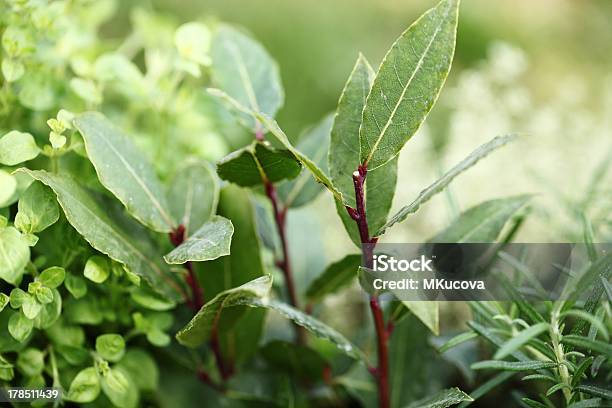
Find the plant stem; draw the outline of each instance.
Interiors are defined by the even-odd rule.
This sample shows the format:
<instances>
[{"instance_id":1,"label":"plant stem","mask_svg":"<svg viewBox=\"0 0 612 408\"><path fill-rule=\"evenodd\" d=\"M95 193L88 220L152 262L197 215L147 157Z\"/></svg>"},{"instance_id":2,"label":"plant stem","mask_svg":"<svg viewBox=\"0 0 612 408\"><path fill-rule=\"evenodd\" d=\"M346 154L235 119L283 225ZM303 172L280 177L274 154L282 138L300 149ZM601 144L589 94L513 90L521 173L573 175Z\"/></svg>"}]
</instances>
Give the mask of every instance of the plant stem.
<instances>
[{"instance_id":1,"label":"plant stem","mask_svg":"<svg viewBox=\"0 0 612 408\"><path fill-rule=\"evenodd\" d=\"M277 266L282 270L285 282L287 292L290 304L296 309L300 309L297 294L295 287L292 271L286 231L286 218L287 208L281 208L276 189L273 183L268 180L264 180L264 184L265 192L272 206L274 214L274 218L281 245L282 254L282 258L277 262ZM294 324L296 339L297 344L305 344L306 339L303 327ZM256 127L255 138L259 141L263 141L264 137L263 130L258 122Z\"/></svg>"},{"instance_id":2,"label":"plant stem","mask_svg":"<svg viewBox=\"0 0 612 408\"><path fill-rule=\"evenodd\" d=\"M567 386L562 389L567 405L569 405L572 396L571 385L571 379L568 368L565 362L566 359L561 341L561 331L559 325L560 312L563 306L564 302L560 301L555 304L551 314L550 335L551 341L558 366L558 371L561 382Z\"/></svg>"},{"instance_id":3,"label":"plant stem","mask_svg":"<svg viewBox=\"0 0 612 408\"><path fill-rule=\"evenodd\" d=\"M378 363L376 368L370 371L376 378L378 387L379 405L380 408L390 408L390 402L389 371L388 348L388 338L392 330L392 326L386 327L384 317L377 296L370 296L370 307L372 314L376 331L377 341ZM361 164L356 172L353 173L353 180L355 192L356 208L346 207L347 211L356 224L358 228L362 245L362 253L364 266L371 269L373 260L372 255L378 238L374 237L370 237L367 218L364 186L367 174L367 167Z\"/></svg>"},{"instance_id":4,"label":"plant stem","mask_svg":"<svg viewBox=\"0 0 612 408\"><path fill-rule=\"evenodd\" d=\"M189 307L197 313L204 304L204 295L202 287L199 283L191 262L186 262L185 266L188 271L188 274L185 279L191 290L192 296L188 301ZM232 369L225 364L220 349L216 327L211 334L210 346L213 352L218 371L224 381L228 379L232 373ZM175 247L183 243L186 238L185 233L185 227L180 225L170 233L170 240ZM207 374L199 370L197 373L198 378L213 388L218 390L223 387L215 384L214 387L212 381L206 381L210 379Z\"/></svg>"}]
</instances>

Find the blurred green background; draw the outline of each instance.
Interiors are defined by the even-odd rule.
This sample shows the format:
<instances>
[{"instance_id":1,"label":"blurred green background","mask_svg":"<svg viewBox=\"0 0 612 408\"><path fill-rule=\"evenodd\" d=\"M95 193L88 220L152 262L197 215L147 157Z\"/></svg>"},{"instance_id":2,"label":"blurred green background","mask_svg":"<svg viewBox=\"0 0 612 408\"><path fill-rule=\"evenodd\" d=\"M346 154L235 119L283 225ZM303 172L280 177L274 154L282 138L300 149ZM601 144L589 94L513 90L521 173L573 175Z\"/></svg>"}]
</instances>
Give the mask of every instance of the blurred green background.
<instances>
[{"instance_id":1,"label":"blurred green background","mask_svg":"<svg viewBox=\"0 0 612 408\"><path fill-rule=\"evenodd\" d=\"M377 65L390 45L401 32L425 10L435 4L435 0L331 0L323 2L298 0L152 0L151 7L174 17L180 22L191 20L198 16L218 19L244 26L254 34L278 61L286 93L286 102L278 120L291 133L297 132L304 126L316 121L334 108L347 76L359 52L363 52L373 65ZM563 85L558 76L573 70L578 75L596 80L609 72L612 10L612 2L605 0L518 0L510 1L464 0L461 7L458 41L453 78L463 68L473 66L486 57L489 45L494 41L507 41L523 49L532 63L528 80L541 98ZM126 19L124 26L127 31L127 13L116 12L117 19ZM121 7L128 9L132 4L124 1ZM111 29L118 29L117 21L113 21Z\"/></svg>"}]
</instances>

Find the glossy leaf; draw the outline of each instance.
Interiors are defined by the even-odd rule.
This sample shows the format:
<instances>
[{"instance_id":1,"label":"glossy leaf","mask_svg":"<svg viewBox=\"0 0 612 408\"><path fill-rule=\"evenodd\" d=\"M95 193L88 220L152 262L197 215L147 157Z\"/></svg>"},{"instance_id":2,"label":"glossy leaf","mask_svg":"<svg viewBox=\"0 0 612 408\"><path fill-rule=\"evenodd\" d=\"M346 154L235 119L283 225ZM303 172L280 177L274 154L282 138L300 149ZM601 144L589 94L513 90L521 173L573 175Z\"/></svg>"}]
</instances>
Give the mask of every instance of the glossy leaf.
<instances>
[{"instance_id":1,"label":"glossy leaf","mask_svg":"<svg viewBox=\"0 0 612 408\"><path fill-rule=\"evenodd\" d=\"M336 200L337 211L349 235L355 244L360 246L360 236L354 221L346 211L345 204L355 208L355 195L352 174L357 170L360 163L359 140L359 130L361 123L363 109L370 89L374 74L364 56L360 55L340 97L331 135L331 142L328 157L331 178L334 184L342 194L345 203ZM397 171L397 159L393 159L384 166L368 171L365 186L365 197L370 231L375 231L385 224L392 202L396 187Z\"/></svg>"},{"instance_id":2,"label":"glossy leaf","mask_svg":"<svg viewBox=\"0 0 612 408\"><path fill-rule=\"evenodd\" d=\"M145 225L158 232L170 232L175 225L168 209L163 189L153 169L146 158L136 147L129 137L117 128L101 114L93 112L88 112L78 116L73 122L83 137L88 156L95 168L101 183L117 197L124 205L129 213Z\"/></svg>"},{"instance_id":3,"label":"glossy leaf","mask_svg":"<svg viewBox=\"0 0 612 408\"><path fill-rule=\"evenodd\" d=\"M228 25L220 25L214 34L211 52L212 60L211 72L213 84L244 105L257 112L262 112L270 116L274 117L278 109L282 106L284 98L278 67L274 61L260 44L247 35ZM250 128L255 129L255 121L250 115L242 113L241 118Z\"/></svg>"},{"instance_id":4,"label":"glossy leaf","mask_svg":"<svg viewBox=\"0 0 612 408\"><path fill-rule=\"evenodd\" d=\"M112 259L125 264L136 274L148 280L152 287L160 293L174 300L184 298L184 289L170 273L156 255L157 252L149 242L141 239L136 239L131 235L140 228L125 216L120 225L109 216L108 212L97 198L82 187L72 177L48 173L44 171L21 170L52 188L56 194L59 202L70 224L97 250L108 255Z\"/></svg>"},{"instance_id":5,"label":"glossy leaf","mask_svg":"<svg viewBox=\"0 0 612 408\"><path fill-rule=\"evenodd\" d=\"M252 186L262 184L268 181L274 183L286 179L293 179L300 173L301 165L299 161L287 150L278 150L274 149L265 143L257 141L246 147L231 153L227 156L217 163L217 173L221 179L234 183L241 186Z\"/></svg>"},{"instance_id":6,"label":"glossy leaf","mask_svg":"<svg viewBox=\"0 0 612 408\"><path fill-rule=\"evenodd\" d=\"M530 195L521 195L511 197L486 201L467 210L461 214L450 226L429 241L435 242L456 243L473 242L494 242L497 238L506 224L519 209L523 207L530 198Z\"/></svg>"},{"instance_id":7,"label":"glossy leaf","mask_svg":"<svg viewBox=\"0 0 612 408\"><path fill-rule=\"evenodd\" d=\"M14 130L7 133L0 138L0 164L11 166L33 159L38 156L40 150L36 144L32 135L28 133L25 133Z\"/></svg>"},{"instance_id":8,"label":"glossy leaf","mask_svg":"<svg viewBox=\"0 0 612 408\"><path fill-rule=\"evenodd\" d=\"M180 169L170 182L167 195L171 213L175 220L185 228L185 235L188 237L196 230L202 226L216 211L219 198L219 180L212 165L206 162L190 164Z\"/></svg>"},{"instance_id":9,"label":"glossy leaf","mask_svg":"<svg viewBox=\"0 0 612 408\"><path fill-rule=\"evenodd\" d=\"M13 227L0 228L0 279L1 279L13 285L17 285L23 275L24 270L30 259L30 250L27 242L19 232Z\"/></svg>"},{"instance_id":10,"label":"glossy leaf","mask_svg":"<svg viewBox=\"0 0 612 408\"><path fill-rule=\"evenodd\" d=\"M404 145L418 129L435 103L451 67L455 46L459 0L444 0L427 12L408 28L396 41L386 55L375 78L363 112L363 119L360 131L360 162L372 170L383 165L396 156Z\"/></svg>"},{"instance_id":11,"label":"glossy leaf","mask_svg":"<svg viewBox=\"0 0 612 408\"><path fill-rule=\"evenodd\" d=\"M42 231L56 222L59 218L59 210L56 198L53 192L50 188L39 182L33 182L20 197L18 205L18 212L15 217L15 226L21 231L25 233L36 233Z\"/></svg>"},{"instance_id":12,"label":"glossy leaf","mask_svg":"<svg viewBox=\"0 0 612 408\"><path fill-rule=\"evenodd\" d=\"M514 135L497 136L490 141L480 146L459 163L449 170L441 177L425 189L421 191L414 201L401 209L381 228L373 236L381 236L389 228L395 224L404 221L411 213L416 213L421 206L428 201L435 195L441 192L459 175L463 173L489 154L501 147L514 140L517 137Z\"/></svg>"},{"instance_id":13,"label":"glossy leaf","mask_svg":"<svg viewBox=\"0 0 612 408\"><path fill-rule=\"evenodd\" d=\"M358 270L361 263L361 255L355 254L346 256L340 260L329 265L321 275L311 283L306 292L306 296L310 302L320 302L325 296L336 292L342 288L349 285L358 275Z\"/></svg>"},{"instance_id":14,"label":"glossy leaf","mask_svg":"<svg viewBox=\"0 0 612 408\"><path fill-rule=\"evenodd\" d=\"M165 261L170 264L182 264L189 261L208 261L230 254L230 249L231 239L234 232L234 228L230 220L220 216L214 216L203 225L184 242L173 250L168 254L164 256Z\"/></svg>"},{"instance_id":15,"label":"glossy leaf","mask_svg":"<svg viewBox=\"0 0 612 408\"><path fill-rule=\"evenodd\" d=\"M208 341L223 309L239 305L241 299L261 298L268 296L272 283L271 276L263 276L252 281L240 286L220 293L204 305L185 327L180 330L176 335L177 340L183 345L194 348Z\"/></svg>"},{"instance_id":16,"label":"glossy leaf","mask_svg":"<svg viewBox=\"0 0 612 408\"><path fill-rule=\"evenodd\" d=\"M348 205L355 207L355 196L352 175L357 169L360 163L359 136L359 128L361 124L363 110L375 73L364 56L360 54L346 83L340 97L332 128L328 157L330 175L334 183L345 199Z\"/></svg>"},{"instance_id":17,"label":"glossy leaf","mask_svg":"<svg viewBox=\"0 0 612 408\"><path fill-rule=\"evenodd\" d=\"M300 137L297 143L296 148L301 152L312 160L325 174L327 171L327 153L330 143L330 134L332 123L332 116L328 115L315 125L304 132ZM287 207L299 207L308 203L315 199L322 190L322 186L313 179L307 170L303 170L297 178L290 182L286 182L279 185L277 191L283 202Z\"/></svg>"},{"instance_id":18,"label":"glossy leaf","mask_svg":"<svg viewBox=\"0 0 612 408\"><path fill-rule=\"evenodd\" d=\"M464 401L474 401L469 395L457 388L451 388L449 389L445 389L434 395L415 402L409 405L408 408L447 408L458 404Z\"/></svg>"}]
</instances>

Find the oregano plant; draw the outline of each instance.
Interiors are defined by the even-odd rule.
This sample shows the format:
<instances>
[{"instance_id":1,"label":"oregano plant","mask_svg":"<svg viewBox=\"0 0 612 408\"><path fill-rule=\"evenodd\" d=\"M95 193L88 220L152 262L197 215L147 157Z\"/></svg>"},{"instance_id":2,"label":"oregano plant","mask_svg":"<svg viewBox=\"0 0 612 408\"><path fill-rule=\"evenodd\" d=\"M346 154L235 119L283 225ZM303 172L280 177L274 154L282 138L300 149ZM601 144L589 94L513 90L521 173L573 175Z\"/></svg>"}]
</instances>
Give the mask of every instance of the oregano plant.
<instances>
[{"instance_id":1,"label":"oregano plant","mask_svg":"<svg viewBox=\"0 0 612 408\"><path fill-rule=\"evenodd\" d=\"M539 400L523 396L515 398L528 406L604 406L612 397L600 378L610 379L610 256L599 257L588 219L584 217L585 242L592 257L586 273L567 284L565 299L532 305L509 284L510 302L471 302L470 330L436 346L442 356L480 337L494 345L492 360L473 362L471 369L502 371L469 392L432 381L416 381L436 357L427 338L440 336L439 302L386 297L362 292L370 315L362 333L346 333L324 319L325 300L366 279L377 246L389 229L406 220L455 179L490 154L518 138L511 134L492 138L439 177L396 213L390 213L398 179L398 158L404 145L418 132L441 93L453 61L459 21L460 0L442 0L415 21L391 45L377 70L360 53L332 112L304 131L299 139L288 137L274 118L285 101L280 69L266 49L241 28L210 19L177 24L138 6L131 11L131 32L123 39L106 40L99 32L115 13L113 1L2 1L2 85L0 89L0 389L57 390L58 394L34 394L26 399L34 406L84 405L93 407L184 406L324 406L434 407L467 406L520 371L533 371L522 379L551 384ZM355 249L329 265L307 286L301 287L287 222L293 211L314 201L325 190ZM425 239L432 243L510 243L528 215L529 194L487 200L460 213L447 227ZM596 289L584 305L578 296L595 283Z\"/></svg>"}]
</instances>

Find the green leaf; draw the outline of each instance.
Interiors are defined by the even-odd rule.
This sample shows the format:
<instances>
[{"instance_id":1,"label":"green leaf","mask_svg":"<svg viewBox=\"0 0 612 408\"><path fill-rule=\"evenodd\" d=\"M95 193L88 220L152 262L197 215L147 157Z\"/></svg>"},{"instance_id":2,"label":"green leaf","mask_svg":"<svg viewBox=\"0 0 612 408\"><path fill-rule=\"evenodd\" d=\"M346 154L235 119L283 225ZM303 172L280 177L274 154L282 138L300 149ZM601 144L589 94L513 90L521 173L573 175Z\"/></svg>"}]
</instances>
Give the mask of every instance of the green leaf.
<instances>
[{"instance_id":1,"label":"green leaf","mask_svg":"<svg viewBox=\"0 0 612 408\"><path fill-rule=\"evenodd\" d=\"M102 390L114 406L121 408L132 408L137 406L139 397L137 389L133 381L127 372L120 367L114 367L101 376L101 386Z\"/></svg>"},{"instance_id":2,"label":"green leaf","mask_svg":"<svg viewBox=\"0 0 612 408\"><path fill-rule=\"evenodd\" d=\"M17 312L12 315L9 320L8 326L8 330L12 337L19 342L23 343L31 333L33 328L33 321L29 319L22 313Z\"/></svg>"},{"instance_id":3,"label":"green leaf","mask_svg":"<svg viewBox=\"0 0 612 408\"><path fill-rule=\"evenodd\" d=\"M327 154L330 143L330 134L333 116L328 115L315 125L305 131L298 140L296 147L297 149L312 160L324 173L327 172ZM286 182L279 185L277 191L283 202L286 207L300 207L310 202L316 198L322 190L322 186L315 181L310 175L308 171L302 171L298 178L290 182Z\"/></svg>"},{"instance_id":4,"label":"green leaf","mask_svg":"<svg viewBox=\"0 0 612 408\"><path fill-rule=\"evenodd\" d=\"M280 128L275 120L266 115L248 108L241 104L219 89L208 89L208 92L212 95L227 101L236 109L254 117L266 129L288 150L308 169L316 181L326 187L334 196L338 200L343 202L342 195L333 184L327 174L322 171L317 164L293 146L286 135Z\"/></svg>"},{"instance_id":5,"label":"green leaf","mask_svg":"<svg viewBox=\"0 0 612 408\"><path fill-rule=\"evenodd\" d=\"M30 259L30 250L27 242L19 232L18 230L12 227L0 228L0 278L5 281L13 285L17 285L21 280L24 270Z\"/></svg>"},{"instance_id":6,"label":"green leaf","mask_svg":"<svg viewBox=\"0 0 612 408\"><path fill-rule=\"evenodd\" d=\"M62 284L65 278L66 272L65 274L65 269L60 267L54 266L55 267L50 267L42 271L40 275L38 276L37 281L50 288L55 288Z\"/></svg>"},{"instance_id":7,"label":"green leaf","mask_svg":"<svg viewBox=\"0 0 612 408\"><path fill-rule=\"evenodd\" d=\"M35 294L37 300L42 304L47 304L52 302L53 300L53 293L51 289L43 286L38 289Z\"/></svg>"},{"instance_id":8,"label":"green leaf","mask_svg":"<svg viewBox=\"0 0 612 408\"><path fill-rule=\"evenodd\" d=\"M86 295L87 291L87 285L85 281L82 277L71 274L67 274L65 280L65 287L75 299L79 299Z\"/></svg>"},{"instance_id":9,"label":"green leaf","mask_svg":"<svg viewBox=\"0 0 612 408\"><path fill-rule=\"evenodd\" d=\"M20 352L16 364L17 368L27 377L33 377L43 372L44 366L44 353L38 349L32 348L28 348Z\"/></svg>"},{"instance_id":10,"label":"green leaf","mask_svg":"<svg viewBox=\"0 0 612 408\"><path fill-rule=\"evenodd\" d=\"M129 348L118 365L118 366L127 371L134 382L139 389L145 391L155 391L159 385L159 373L157 364L153 358L148 353L141 349L135 348Z\"/></svg>"},{"instance_id":11,"label":"green leaf","mask_svg":"<svg viewBox=\"0 0 612 408\"><path fill-rule=\"evenodd\" d=\"M580 385L575 388L579 391L583 392L596 397L600 397L608 400L612 400L612 392L611 390L595 386L587 385Z\"/></svg>"},{"instance_id":12,"label":"green leaf","mask_svg":"<svg viewBox=\"0 0 612 408\"><path fill-rule=\"evenodd\" d=\"M300 163L288 150L277 150L272 148L265 142L254 141L251 145L231 153L227 156L217 163L217 173L221 179L243 186L252 186L262 184L268 181L274 183L286 179L293 179L300 173L301 167Z\"/></svg>"},{"instance_id":13,"label":"green leaf","mask_svg":"<svg viewBox=\"0 0 612 408\"><path fill-rule=\"evenodd\" d=\"M195 22L188 22L178 27L175 33L174 41L179 53L182 57L200 64L209 65L210 61L208 54L211 44L211 33L207 26L201 23Z\"/></svg>"},{"instance_id":14,"label":"green leaf","mask_svg":"<svg viewBox=\"0 0 612 408\"><path fill-rule=\"evenodd\" d=\"M25 68L22 62L15 59L3 58L1 65L2 74L7 82L12 82L16 81L23 76L25 72Z\"/></svg>"},{"instance_id":15,"label":"green leaf","mask_svg":"<svg viewBox=\"0 0 612 408\"><path fill-rule=\"evenodd\" d=\"M220 25L214 35L211 52L212 61L211 72L213 84L243 105L257 112L262 112L274 118L278 109L282 106L284 98L278 66L261 45L250 37L227 25ZM250 115L242 113L241 120L251 128L255 129L256 123Z\"/></svg>"},{"instance_id":16,"label":"green leaf","mask_svg":"<svg viewBox=\"0 0 612 408\"><path fill-rule=\"evenodd\" d=\"M525 376L521 378L521 381L528 381L532 380L543 381L549 381L555 383L557 382L557 378L556 380L553 376L542 374L531 374Z\"/></svg>"},{"instance_id":17,"label":"green leaf","mask_svg":"<svg viewBox=\"0 0 612 408\"><path fill-rule=\"evenodd\" d=\"M605 340L609 340L609 333L606 327L602 321L596 317L591 314L579 309L571 309L561 313L561 317L572 316L589 322L592 326L596 327L598 331L602 334L602 336Z\"/></svg>"},{"instance_id":18,"label":"green leaf","mask_svg":"<svg viewBox=\"0 0 612 408\"><path fill-rule=\"evenodd\" d=\"M402 304L408 309L433 333L437 336L439 333L439 302L435 301L401 301Z\"/></svg>"},{"instance_id":19,"label":"green leaf","mask_svg":"<svg viewBox=\"0 0 612 408\"><path fill-rule=\"evenodd\" d=\"M348 356L358 360L366 361L364 353L355 346L340 333L311 316L284 303L265 298L255 297L244 297L237 300L237 304L249 306L258 307L274 310L292 321L296 324L305 328L317 337L329 340L340 350Z\"/></svg>"},{"instance_id":20,"label":"green leaf","mask_svg":"<svg viewBox=\"0 0 612 408\"><path fill-rule=\"evenodd\" d=\"M96 369L93 367L89 367L80 371L72 381L67 394L65 398L71 401L79 403L86 403L94 401L100 395L100 381Z\"/></svg>"},{"instance_id":21,"label":"green leaf","mask_svg":"<svg viewBox=\"0 0 612 408\"><path fill-rule=\"evenodd\" d=\"M219 182L214 169L208 162L201 162L188 165L179 170L170 182L167 195L171 213L175 220L185 228L185 236L189 236L207 221L216 211L219 198Z\"/></svg>"},{"instance_id":22,"label":"green leaf","mask_svg":"<svg viewBox=\"0 0 612 408\"><path fill-rule=\"evenodd\" d=\"M561 383L559 383L552 386L547 390L546 395L547 396L549 396L560 390L564 389L562 388L571 389L567 384Z\"/></svg>"},{"instance_id":23,"label":"green leaf","mask_svg":"<svg viewBox=\"0 0 612 408\"><path fill-rule=\"evenodd\" d=\"M69 223L97 250L107 255L112 259L128 266L131 271L146 279L157 292L174 300L185 298L185 289L167 269L161 260L157 258L158 250L147 240L134 238L134 234L139 230L140 226L127 217L118 218L119 223L114 221L108 213L108 208L95 196L82 187L71 177L64 175L53 174L43 171L20 170L47 185L53 189Z\"/></svg>"},{"instance_id":24,"label":"green leaf","mask_svg":"<svg viewBox=\"0 0 612 408\"><path fill-rule=\"evenodd\" d=\"M118 334L104 334L96 337L95 348L97 353L104 359L112 362L116 362L120 360L123 356L125 352L125 342L122 336Z\"/></svg>"},{"instance_id":25,"label":"green leaf","mask_svg":"<svg viewBox=\"0 0 612 408\"><path fill-rule=\"evenodd\" d=\"M592 399L588 399L572 403L572 404L568 405L568 408L587 408L602 407L602 402L600 398L590 398Z\"/></svg>"},{"instance_id":26,"label":"green leaf","mask_svg":"<svg viewBox=\"0 0 612 408\"><path fill-rule=\"evenodd\" d=\"M1 354L0 356L0 379L2 380L9 381L13 379L14 377L14 373L13 364L9 363Z\"/></svg>"},{"instance_id":27,"label":"green leaf","mask_svg":"<svg viewBox=\"0 0 612 408\"><path fill-rule=\"evenodd\" d=\"M562 343L571 345L587 350L592 350L596 352L604 354L607 356L612 356L612 345L608 343L596 340L588 339L590 338L577 335L566 335L561 338Z\"/></svg>"},{"instance_id":28,"label":"green leaf","mask_svg":"<svg viewBox=\"0 0 612 408\"><path fill-rule=\"evenodd\" d=\"M43 305L42 304L42 308L36 317L34 321L34 327L41 329L46 329L53 325L57 320L61 314L62 302L62 297L57 289L51 289L53 296L52 301Z\"/></svg>"},{"instance_id":29,"label":"green leaf","mask_svg":"<svg viewBox=\"0 0 612 408\"><path fill-rule=\"evenodd\" d=\"M7 305L8 305L10 301L10 297L4 293L0 293L0 312L2 312Z\"/></svg>"},{"instance_id":30,"label":"green leaf","mask_svg":"<svg viewBox=\"0 0 612 408\"><path fill-rule=\"evenodd\" d=\"M434 395L415 402L409 405L408 408L447 408L465 401L473 401L473 399L467 394L457 388L452 388L443 390Z\"/></svg>"},{"instance_id":31,"label":"green leaf","mask_svg":"<svg viewBox=\"0 0 612 408\"><path fill-rule=\"evenodd\" d=\"M331 142L328 157L331 178L334 184L342 194L345 203L336 200L337 211L349 235L355 244L360 246L360 236L354 221L347 213L345 204L355 208L355 195L352 175L358 168L360 164L359 141L359 131L364 107L374 74L364 56L360 55L340 97L331 135ZM392 202L396 187L397 171L397 162L395 158L385 165L368 172L365 185L365 199L368 212L368 218L370 230L375 231L385 224Z\"/></svg>"},{"instance_id":32,"label":"green leaf","mask_svg":"<svg viewBox=\"0 0 612 408\"><path fill-rule=\"evenodd\" d=\"M444 0L427 12L408 28L396 41L386 55L375 78L363 112L363 119L360 131L360 150L361 162L371 170L383 165L397 155L403 146L416 132L433 106L450 70L455 46L459 0Z\"/></svg>"},{"instance_id":33,"label":"green leaf","mask_svg":"<svg viewBox=\"0 0 612 408\"><path fill-rule=\"evenodd\" d=\"M331 142L329 148L328 159L330 175L334 184L342 194L348 205L355 207L355 196L352 175L357 169L360 163L359 138L359 128L361 124L363 110L374 76L374 71L364 56L360 54L340 96L331 134Z\"/></svg>"},{"instance_id":34,"label":"green leaf","mask_svg":"<svg viewBox=\"0 0 612 408\"><path fill-rule=\"evenodd\" d=\"M442 345L438 350L439 353L443 353L465 342L478 337L476 333L472 331L468 331L455 336Z\"/></svg>"},{"instance_id":35,"label":"green leaf","mask_svg":"<svg viewBox=\"0 0 612 408\"><path fill-rule=\"evenodd\" d=\"M336 292L342 288L349 285L358 275L358 270L361 263L361 254L356 254L346 256L342 259L329 265L321 275L311 283L306 292L306 296L310 302L320 302L326 295Z\"/></svg>"},{"instance_id":36,"label":"green leaf","mask_svg":"<svg viewBox=\"0 0 612 408\"><path fill-rule=\"evenodd\" d=\"M21 308L23 304L24 304L28 297L32 296L19 288L13 288L10 294L10 306L15 309Z\"/></svg>"},{"instance_id":37,"label":"green leaf","mask_svg":"<svg viewBox=\"0 0 612 408\"><path fill-rule=\"evenodd\" d=\"M176 334L176 338L182 345L194 348L208 341L223 309L226 308L239 305L239 300L245 298L259 298L267 296L271 288L272 281L270 276L263 276L238 287L221 292L203 306L187 325Z\"/></svg>"},{"instance_id":38,"label":"green leaf","mask_svg":"<svg viewBox=\"0 0 612 408\"><path fill-rule=\"evenodd\" d=\"M37 301L35 297L29 294L24 300L22 307L22 311L25 317L29 319L34 319L38 316L42 309L43 305Z\"/></svg>"},{"instance_id":39,"label":"green leaf","mask_svg":"<svg viewBox=\"0 0 612 408\"><path fill-rule=\"evenodd\" d=\"M393 332L388 341L390 397L392 407L403 407L438 390L439 386L432 384L430 371L421 369L437 358L434 350L430 347L428 339L430 335L421 322L413 315L409 315L398 324L394 324ZM372 378L374 384L375 378Z\"/></svg>"},{"instance_id":40,"label":"green leaf","mask_svg":"<svg viewBox=\"0 0 612 408\"><path fill-rule=\"evenodd\" d=\"M15 197L19 187L17 178L5 171L0 169L0 208L5 207L11 204L15 201Z\"/></svg>"},{"instance_id":41,"label":"green leaf","mask_svg":"<svg viewBox=\"0 0 612 408\"><path fill-rule=\"evenodd\" d=\"M518 371L537 370L556 367L557 363L550 361L541 361L533 360L512 362L495 360L485 360L472 364L471 367L474 370L481 370L486 369L510 371Z\"/></svg>"},{"instance_id":42,"label":"green leaf","mask_svg":"<svg viewBox=\"0 0 612 408\"><path fill-rule=\"evenodd\" d=\"M207 261L216 259L230 254L230 249L231 239L234 232L234 228L230 220L220 216L213 216L210 220L203 225L190 237L184 242L169 253L163 257L168 264L182 264L191 261Z\"/></svg>"},{"instance_id":43,"label":"green leaf","mask_svg":"<svg viewBox=\"0 0 612 408\"><path fill-rule=\"evenodd\" d=\"M376 232L374 236L381 236L389 228L395 224L404 221L408 215L417 212L420 207L431 199L435 195L441 192L458 176L473 166L482 159L497 149L514 140L517 135L507 135L503 136L498 136L486 143L480 146L459 163L452 168L425 189L421 191L415 200L408 205L403 207L381 228Z\"/></svg>"},{"instance_id":44,"label":"green leaf","mask_svg":"<svg viewBox=\"0 0 612 408\"><path fill-rule=\"evenodd\" d=\"M577 386L582 380L583 379L583 375L592 363L593 363L594 359L591 355L590 357L584 359L579 365L574 372L572 376L571 385L573 388Z\"/></svg>"},{"instance_id":45,"label":"green leaf","mask_svg":"<svg viewBox=\"0 0 612 408\"><path fill-rule=\"evenodd\" d=\"M159 311L166 311L174 308L177 305L173 302L165 299L147 287L140 285L142 286L133 289L130 293L132 300L142 307L152 310Z\"/></svg>"},{"instance_id":46,"label":"green leaf","mask_svg":"<svg viewBox=\"0 0 612 408\"><path fill-rule=\"evenodd\" d=\"M516 350L517 350L532 339L549 329L549 323L538 323L526 329L515 335L507 341L498 349L493 358L497 360L500 360L511 354Z\"/></svg>"},{"instance_id":47,"label":"green leaf","mask_svg":"<svg viewBox=\"0 0 612 408\"><path fill-rule=\"evenodd\" d=\"M0 140L0 164L11 166L33 159L38 156L40 150L36 144L32 135L28 133L25 133L14 130L5 134Z\"/></svg>"},{"instance_id":48,"label":"green leaf","mask_svg":"<svg viewBox=\"0 0 612 408\"><path fill-rule=\"evenodd\" d=\"M170 232L175 225L168 209L163 189L153 169L146 158L136 147L129 137L123 133L101 114L93 112L87 112L76 117L74 124L83 137L88 156L95 168L100 182L118 198L124 205L129 213L145 225L156 231L163 232Z\"/></svg>"},{"instance_id":49,"label":"green leaf","mask_svg":"<svg viewBox=\"0 0 612 408\"><path fill-rule=\"evenodd\" d=\"M106 257L98 255L94 255L88 259L85 265L84 270L84 276L91 281L99 284L104 282L110 275L110 270L111 266L109 261Z\"/></svg>"},{"instance_id":50,"label":"green leaf","mask_svg":"<svg viewBox=\"0 0 612 408\"><path fill-rule=\"evenodd\" d=\"M20 197L18 205L18 212L15 217L15 226L21 231L25 233L36 233L42 231L56 222L59 218L59 210L55 195L51 189L38 181L32 183Z\"/></svg>"},{"instance_id":51,"label":"green leaf","mask_svg":"<svg viewBox=\"0 0 612 408\"><path fill-rule=\"evenodd\" d=\"M471 242L494 242L497 238L506 224L517 211L530 199L530 195L520 195L511 197L486 201L471 208L462 213L450 226L429 241L435 242L458 243Z\"/></svg>"},{"instance_id":52,"label":"green leaf","mask_svg":"<svg viewBox=\"0 0 612 408\"><path fill-rule=\"evenodd\" d=\"M548 408L548 406L544 404L534 400L527 398L521 398L522 403L528 407L531 408Z\"/></svg>"}]
</instances>

